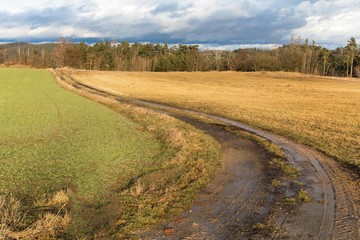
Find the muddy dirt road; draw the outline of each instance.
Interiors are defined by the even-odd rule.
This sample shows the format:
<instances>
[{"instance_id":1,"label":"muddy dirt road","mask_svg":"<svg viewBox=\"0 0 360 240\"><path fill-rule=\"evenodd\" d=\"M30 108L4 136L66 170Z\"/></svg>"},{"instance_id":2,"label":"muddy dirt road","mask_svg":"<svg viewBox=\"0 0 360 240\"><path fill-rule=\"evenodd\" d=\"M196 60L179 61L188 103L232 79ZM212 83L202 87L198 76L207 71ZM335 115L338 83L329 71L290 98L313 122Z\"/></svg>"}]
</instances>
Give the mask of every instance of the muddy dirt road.
<instances>
[{"instance_id":1,"label":"muddy dirt road","mask_svg":"<svg viewBox=\"0 0 360 240\"><path fill-rule=\"evenodd\" d=\"M196 120L178 116L177 117L191 124L209 134L222 143L222 159L224 162L224 169L217 174L215 178L207 188L203 190L199 196L194 202L191 208L167 222L158 226L157 228L146 231L139 235L139 238L146 239L231 239L244 239L257 234L251 228L256 224L261 223L274 213L273 212L276 202L276 194L271 192L268 182L269 180L264 174L265 170L265 163L269 160L266 150L259 150L259 146L256 142L243 138L240 140L239 136L226 130L223 126L205 124Z\"/></svg>"},{"instance_id":2,"label":"muddy dirt road","mask_svg":"<svg viewBox=\"0 0 360 240\"><path fill-rule=\"evenodd\" d=\"M332 159L313 149L272 133L249 126L233 120L209 114L171 107L165 105L117 96L77 82L69 76L62 76L59 72L60 77L69 79L75 87L90 91L96 94L105 95L115 98L120 102L124 102L153 109L162 113L172 115L195 126L216 138L222 144L224 167L223 171L217 175L213 181L200 195L189 209L165 223L139 233L138 237L142 239L238 239L259 238L288 239L360 239L360 189L358 176L353 176ZM284 192L279 193L272 190L269 183L271 177L267 171L266 164L269 160L267 154L255 142L240 137L222 126L204 123L188 117L189 114L203 117L214 120L236 129L240 129L259 136L268 140L279 146L284 152L289 163L300 170L299 180L302 184L302 188L310 195L312 201L299 204L288 209L281 206L279 199L291 194L291 185L287 186ZM258 228L263 228L265 222L271 229L264 233L257 233Z\"/></svg>"},{"instance_id":3,"label":"muddy dirt road","mask_svg":"<svg viewBox=\"0 0 360 240\"><path fill-rule=\"evenodd\" d=\"M282 208L280 199L291 193L291 186L283 193L273 192L269 184L272 176L266 171L266 164L269 160L268 156L255 143L235 135L225 129L198 122L186 117L176 115L174 116L193 125L216 138L223 146L223 159L225 166L224 171L216 177L209 187L204 190L188 211L183 213L154 230L148 231L138 237L145 239L247 239L251 238L300 239L359 239L359 191L355 182L347 178L347 173L340 169L334 161L308 147L300 145L285 138L260 130L255 129L231 120L206 114L200 114L258 135L271 141L282 148L291 164L299 169L301 173L300 180L304 188L312 198L311 202L301 204L291 208ZM254 228L260 223L264 223L272 227L258 234Z\"/></svg>"}]
</instances>

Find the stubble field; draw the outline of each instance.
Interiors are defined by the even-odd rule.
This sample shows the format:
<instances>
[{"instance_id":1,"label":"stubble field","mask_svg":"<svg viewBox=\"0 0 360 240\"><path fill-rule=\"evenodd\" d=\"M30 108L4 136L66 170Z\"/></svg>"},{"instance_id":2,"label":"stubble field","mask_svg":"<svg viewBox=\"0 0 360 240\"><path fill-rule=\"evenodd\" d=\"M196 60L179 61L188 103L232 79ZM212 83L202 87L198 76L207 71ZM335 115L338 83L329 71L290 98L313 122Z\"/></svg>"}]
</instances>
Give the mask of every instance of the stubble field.
<instances>
[{"instance_id":1,"label":"stubble field","mask_svg":"<svg viewBox=\"0 0 360 240\"><path fill-rule=\"evenodd\" d=\"M333 157L338 161L354 166L358 170L360 166L360 80L328 78L291 73L267 73L263 72L253 73L221 72L189 73L154 73L120 72L79 71L67 70L76 80L91 86L117 94L134 98L158 102L228 117L234 119L287 136L300 142L314 147Z\"/></svg>"}]
</instances>

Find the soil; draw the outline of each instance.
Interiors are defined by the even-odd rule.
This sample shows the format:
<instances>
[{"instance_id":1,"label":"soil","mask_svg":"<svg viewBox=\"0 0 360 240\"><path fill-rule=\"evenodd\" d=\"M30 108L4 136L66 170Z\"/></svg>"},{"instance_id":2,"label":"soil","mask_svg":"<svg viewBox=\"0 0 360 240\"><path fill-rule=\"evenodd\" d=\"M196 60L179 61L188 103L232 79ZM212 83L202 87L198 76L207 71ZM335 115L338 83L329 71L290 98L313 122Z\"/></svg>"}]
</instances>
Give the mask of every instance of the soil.
<instances>
[{"instance_id":1,"label":"soil","mask_svg":"<svg viewBox=\"0 0 360 240\"><path fill-rule=\"evenodd\" d=\"M281 136L226 118L179 108L108 94L120 101L158 110L163 113L172 115L173 110L177 111L176 117L191 124L216 138L222 145L222 159L224 163L224 169L217 174L212 182L200 194L189 209L162 224L151 229L145 229L137 234L139 239L261 239L265 238L280 239L360 239L360 205L359 176L346 169L334 160L323 154L307 146L302 145ZM269 185L273 174L267 166L270 155L255 142L239 136L220 125L208 124L189 118L188 114L196 115L215 120L236 129L240 129L267 139L282 148L289 163L300 170L299 180L302 184L301 188L308 193L312 201L299 204L289 207L283 205L283 198L292 195L292 189L297 187L291 181L280 191L276 191ZM95 88L82 84L74 82L74 86L97 92ZM106 92L98 90L98 94L104 95Z\"/></svg>"}]
</instances>

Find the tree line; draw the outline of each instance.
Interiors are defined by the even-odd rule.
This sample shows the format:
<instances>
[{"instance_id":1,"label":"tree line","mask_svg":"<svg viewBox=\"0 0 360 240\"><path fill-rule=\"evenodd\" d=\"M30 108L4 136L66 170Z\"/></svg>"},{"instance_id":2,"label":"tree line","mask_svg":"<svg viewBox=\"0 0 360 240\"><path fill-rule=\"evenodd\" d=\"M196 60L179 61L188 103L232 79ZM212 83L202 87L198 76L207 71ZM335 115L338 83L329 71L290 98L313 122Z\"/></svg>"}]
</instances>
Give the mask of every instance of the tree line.
<instances>
[{"instance_id":1,"label":"tree line","mask_svg":"<svg viewBox=\"0 0 360 240\"><path fill-rule=\"evenodd\" d=\"M307 40L295 39L290 43L274 49L262 49L252 48L229 51L211 50L201 51L198 45L176 45L144 43L130 43L125 41L120 43L106 41L88 45L84 43L73 43L62 37L57 44L41 44L13 43L0 45L0 64L8 65L19 64L39 68L48 68L67 67L92 70L145 71L158 71L163 72L172 71L288 71L327 76L354 77L360 77L360 61L359 46L354 38L349 39L345 47L340 47L334 50L330 50Z\"/></svg>"}]
</instances>

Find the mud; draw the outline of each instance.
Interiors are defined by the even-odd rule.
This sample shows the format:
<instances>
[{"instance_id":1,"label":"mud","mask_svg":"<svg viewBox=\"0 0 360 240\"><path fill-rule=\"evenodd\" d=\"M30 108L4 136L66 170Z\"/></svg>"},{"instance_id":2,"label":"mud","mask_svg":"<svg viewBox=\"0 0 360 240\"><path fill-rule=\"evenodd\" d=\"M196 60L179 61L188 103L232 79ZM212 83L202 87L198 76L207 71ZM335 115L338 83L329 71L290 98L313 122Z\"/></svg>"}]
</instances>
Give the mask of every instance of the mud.
<instances>
[{"instance_id":1,"label":"mud","mask_svg":"<svg viewBox=\"0 0 360 240\"><path fill-rule=\"evenodd\" d=\"M192 206L180 215L176 216L171 220L139 235L139 238L146 239L226 239L234 238L239 239L249 238L257 233L252 229L254 225L262 223L271 215L275 201L275 195L272 195L268 188L268 179L264 178L265 164L269 159L268 153L263 150L259 150L258 144L250 140L244 138L240 139L236 134L227 131L221 126L206 124L192 119L176 116L179 118L193 125L214 137L222 144L222 159L224 162L224 169L219 173L216 176L209 186L202 191Z\"/></svg>"}]
</instances>

